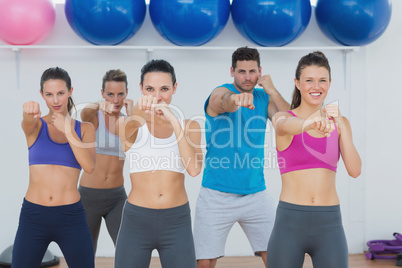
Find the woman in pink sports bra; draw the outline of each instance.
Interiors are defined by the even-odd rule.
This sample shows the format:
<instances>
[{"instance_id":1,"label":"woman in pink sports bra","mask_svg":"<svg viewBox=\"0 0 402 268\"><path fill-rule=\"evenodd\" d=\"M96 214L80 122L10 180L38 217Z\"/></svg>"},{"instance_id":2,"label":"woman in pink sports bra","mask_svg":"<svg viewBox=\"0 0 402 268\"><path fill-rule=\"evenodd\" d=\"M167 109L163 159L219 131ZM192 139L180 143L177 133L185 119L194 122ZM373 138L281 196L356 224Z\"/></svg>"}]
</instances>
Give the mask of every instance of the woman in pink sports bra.
<instances>
[{"instance_id":1,"label":"woman in pink sports bra","mask_svg":"<svg viewBox=\"0 0 402 268\"><path fill-rule=\"evenodd\" d=\"M191 176L196 176L200 173L202 165L202 152L200 148L201 133L198 122L176 117L170 105L173 95L176 91L177 85L174 69L166 60L153 60L142 66L140 88L143 96L139 98L132 111L131 115L118 121L118 132L124 148L129 166L132 187L123 210L122 220L117 240L115 259L115 268L148 268L153 249L158 251L162 267L167 268L196 268L196 263L191 224L190 209L184 183L185 171Z\"/></svg>"},{"instance_id":2,"label":"woman in pink sports bra","mask_svg":"<svg viewBox=\"0 0 402 268\"><path fill-rule=\"evenodd\" d=\"M302 268L306 252L311 256L314 268L343 268L348 267L348 249L342 223L338 196L336 190L336 170L339 157L341 155L349 175L354 178L359 177L361 170L361 159L353 143L351 128L349 121L341 115L337 105L331 104L322 108L331 83L330 66L328 60L322 52L317 51L302 57L296 69L295 88L290 111L275 114L272 121L276 132L276 145L278 153L278 159L282 180L282 188L273 231L268 246L268 268Z\"/></svg>"}]
</instances>

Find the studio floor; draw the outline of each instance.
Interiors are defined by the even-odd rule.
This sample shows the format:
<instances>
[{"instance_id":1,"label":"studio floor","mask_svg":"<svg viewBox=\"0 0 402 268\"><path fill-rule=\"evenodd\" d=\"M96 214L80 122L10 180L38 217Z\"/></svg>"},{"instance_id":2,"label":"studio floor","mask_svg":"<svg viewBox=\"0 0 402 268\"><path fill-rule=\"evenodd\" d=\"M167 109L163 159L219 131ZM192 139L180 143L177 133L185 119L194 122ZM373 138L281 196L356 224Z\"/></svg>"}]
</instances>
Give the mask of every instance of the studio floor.
<instances>
[{"instance_id":1,"label":"studio floor","mask_svg":"<svg viewBox=\"0 0 402 268\"><path fill-rule=\"evenodd\" d=\"M240 268L263 268L263 263L259 257L225 257L219 260L216 267L219 268L232 268L236 267ZM377 268L396 267L396 260L369 260L365 258L364 254L354 254L349 256L349 268ZM96 268L109 268L113 267L113 258L106 258L96 257ZM152 258L150 268L161 268L161 266L158 258ZM302 268L313 268L310 257L306 256L305 262ZM64 268L68 268L67 264L62 257L59 265L52 267Z\"/></svg>"}]
</instances>

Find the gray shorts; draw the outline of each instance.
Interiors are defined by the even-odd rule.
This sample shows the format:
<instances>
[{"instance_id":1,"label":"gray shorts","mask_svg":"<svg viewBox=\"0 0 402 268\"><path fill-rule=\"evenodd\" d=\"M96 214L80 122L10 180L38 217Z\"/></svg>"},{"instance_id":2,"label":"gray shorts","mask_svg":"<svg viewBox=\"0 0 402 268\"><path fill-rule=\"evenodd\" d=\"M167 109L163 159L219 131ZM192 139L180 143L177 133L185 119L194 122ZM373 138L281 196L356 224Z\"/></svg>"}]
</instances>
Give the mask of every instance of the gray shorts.
<instances>
[{"instance_id":1,"label":"gray shorts","mask_svg":"<svg viewBox=\"0 0 402 268\"><path fill-rule=\"evenodd\" d=\"M238 222L245 233L255 254L266 251L269 239L273 228L275 217L275 210L272 199L266 190L254 194L242 195L226 193L202 187L198 199L196 206L194 229L194 238L196 254L196 259L214 259L224 256L224 248L228 234L233 225Z\"/></svg>"}]
</instances>

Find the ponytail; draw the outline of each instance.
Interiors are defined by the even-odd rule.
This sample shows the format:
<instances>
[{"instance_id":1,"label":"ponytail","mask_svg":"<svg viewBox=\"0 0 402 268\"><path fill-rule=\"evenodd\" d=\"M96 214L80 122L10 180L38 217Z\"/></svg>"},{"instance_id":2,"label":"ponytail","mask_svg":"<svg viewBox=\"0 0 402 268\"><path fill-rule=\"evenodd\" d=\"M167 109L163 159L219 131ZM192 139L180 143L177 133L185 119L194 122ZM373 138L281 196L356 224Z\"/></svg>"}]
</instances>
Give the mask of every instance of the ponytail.
<instances>
[{"instance_id":1,"label":"ponytail","mask_svg":"<svg viewBox=\"0 0 402 268\"><path fill-rule=\"evenodd\" d=\"M67 106L69 115L71 116L71 110L74 108L76 111L76 108L73 100L72 97L69 97L68 100L68 104Z\"/></svg>"},{"instance_id":2,"label":"ponytail","mask_svg":"<svg viewBox=\"0 0 402 268\"><path fill-rule=\"evenodd\" d=\"M300 107L301 101L301 94L299 89L295 86L292 98L291 108L290 109L292 110L298 107L299 105Z\"/></svg>"}]
</instances>

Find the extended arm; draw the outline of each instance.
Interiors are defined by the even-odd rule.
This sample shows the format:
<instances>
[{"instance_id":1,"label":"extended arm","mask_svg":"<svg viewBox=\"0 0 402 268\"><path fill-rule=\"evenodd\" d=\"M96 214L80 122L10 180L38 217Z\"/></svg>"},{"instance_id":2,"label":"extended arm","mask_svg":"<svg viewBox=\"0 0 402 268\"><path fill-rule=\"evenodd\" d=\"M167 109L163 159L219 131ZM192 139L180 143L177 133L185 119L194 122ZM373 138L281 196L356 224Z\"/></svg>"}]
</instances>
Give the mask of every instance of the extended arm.
<instances>
[{"instance_id":1,"label":"extended arm","mask_svg":"<svg viewBox=\"0 0 402 268\"><path fill-rule=\"evenodd\" d=\"M23 119L21 123L22 128L27 138L27 140L29 136L34 133L34 132L37 128L39 120L41 116L40 107L39 108L39 103L32 101L30 101L23 104Z\"/></svg>"},{"instance_id":2,"label":"extended arm","mask_svg":"<svg viewBox=\"0 0 402 268\"><path fill-rule=\"evenodd\" d=\"M241 107L246 107L250 109L254 109L253 99L253 95L250 93L243 93L237 94L227 89L227 88L222 87L214 90L211 94L208 105L206 110L207 114L213 117L226 112L231 113L237 111Z\"/></svg>"},{"instance_id":3,"label":"extended arm","mask_svg":"<svg viewBox=\"0 0 402 268\"><path fill-rule=\"evenodd\" d=\"M289 136L297 135L309 130L313 129L328 137L334 128L334 123L330 121L326 114L322 110L318 110L306 119L301 118L297 117L293 117L290 113L284 112L279 112L274 115L272 121L274 127L276 131L276 136L282 136L291 135Z\"/></svg>"},{"instance_id":4,"label":"extended arm","mask_svg":"<svg viewBox=\"0 0 402 268\"><path fill-rule=\"evenodd\" d=\"M84 122L93 122L96 117L97 120L97 113L99 109L99 102L95 102L97 103L91 103L85 106L85 107L81 112L81 120Z\"/></svg>"},{"instance_id":5,"label":"extended arm","mask_svg":"<svg viewBox=\"0 0 402 268\"><path fill-rule=\"evenodd\" d=\"M280 136L291 135L297 135L305 131L306 124L304 119L303 119L296 117L292 117L289 113L285 112L278 112L273 116L272 121L273 126L276 131L276 135Z\"/></svg>"}]
</instances>

